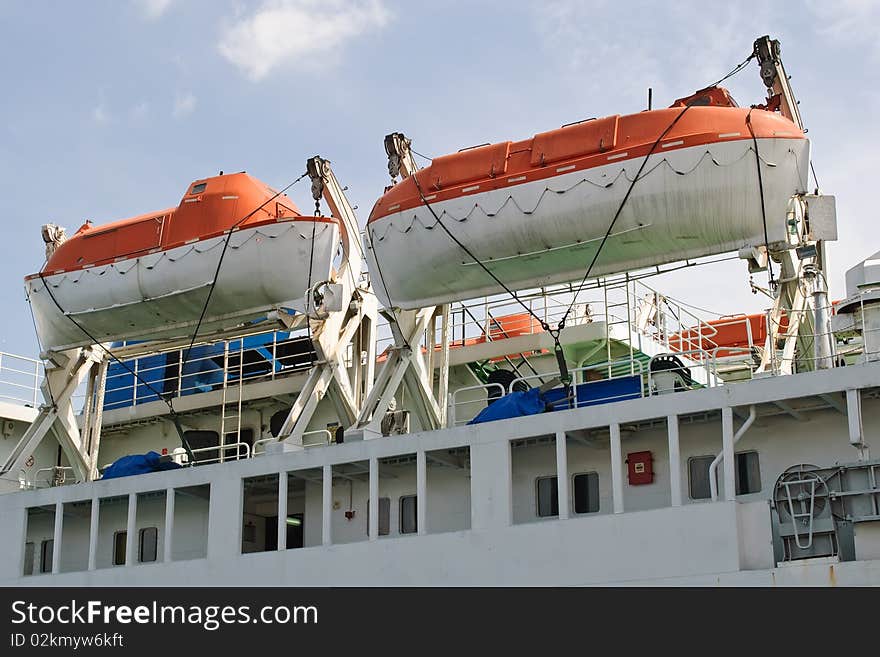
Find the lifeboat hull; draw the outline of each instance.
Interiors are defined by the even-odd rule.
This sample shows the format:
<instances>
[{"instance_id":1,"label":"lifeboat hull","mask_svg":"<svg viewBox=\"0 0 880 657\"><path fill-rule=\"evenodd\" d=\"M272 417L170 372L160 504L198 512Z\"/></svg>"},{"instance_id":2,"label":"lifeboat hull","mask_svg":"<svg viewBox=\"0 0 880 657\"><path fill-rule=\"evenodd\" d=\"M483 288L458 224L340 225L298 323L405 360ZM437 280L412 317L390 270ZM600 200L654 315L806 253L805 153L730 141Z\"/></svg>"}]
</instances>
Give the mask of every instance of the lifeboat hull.
<instances>
[{"instance_id":1,"label":"lifeboat hull","mask_svg":"<svg viewBox=\"0 0 880 657\"><path fill-rule=\"evenodd\" d=\"M106 264L60 273L45 272L27 279L25 286L35 317L39 339L44 350L58 350L93 343L87 332L100 342L182 336L198 322L213 282L226 234L222 234L165 250ZM329 279L339 240L339 228L335 219L301 217L239 228L232 233L201 330L226 327L261 317L268 311L279 308L302 310L309 279L313 283Z\"/></svg>"},{"instance_id":2,"label":"lifeboat hull","mask_svg":"<svg viewBox=\"0 0 880 657\"><path fill-rule=\"evenodd\" d=\"M431 208L418 197L408 205L392 188L375 206L366 235L367 256L376 292L386 306L410 309L500 293L504 291L442 228L435 217L499 279L514 291L582 279L648 150L636 158L623 147L594 157L588 167L564 162L472 182L451 190L426 187L430 175L423 176L422 191ZM682 140L668 139L649 159L591 273L590 278L765 244L765 237L754 147L744 127L736 138L687 147ZM769 243L785 240L787 206L792 195L806 191L810 144L801 134L758 139Z\"/></svg>"}]
</instances>

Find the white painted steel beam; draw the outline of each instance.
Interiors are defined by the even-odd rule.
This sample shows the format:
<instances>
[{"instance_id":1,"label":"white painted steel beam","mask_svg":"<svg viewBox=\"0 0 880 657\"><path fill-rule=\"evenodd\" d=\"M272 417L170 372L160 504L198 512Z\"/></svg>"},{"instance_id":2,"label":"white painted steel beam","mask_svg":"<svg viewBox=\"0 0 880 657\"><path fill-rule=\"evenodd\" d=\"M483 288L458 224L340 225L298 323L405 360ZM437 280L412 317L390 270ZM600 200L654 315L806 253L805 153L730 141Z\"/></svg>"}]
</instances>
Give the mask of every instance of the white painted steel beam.
<instances>
[{"instance_id":1,"label":"white painted steel beam","mask_svg":"<svg viewBox=\"0 0 880 657\"><path fill-rule=\"evenodd\" d=\"M682 482L678 415L668 415L667 420L669 462L670 484L670 500L671 506L676 507L681 506L682 502Z\"/></svg>"},{"instance_id":2,"label":"white painted steel beam","mask_svg":"<svg viewBox=\"0 0 880 657\"><path fill-rule=\"evenodd\" d=\"M567 438L565 432L556 432L555 436L556 454L557 484L558 501L559 519L569 519L569 481L567 455Z\"/></svg>"},{"instance_id":3,"label":"white painted steel beam","mask_svg":"<svg viewBox=\"0 0 880 657\"><path fill-rule=\"evenodd\" d=\"M612 490L613 512L617 514L624 512L623 487L623 463L621 446L620 423L612 423L610 426L610 442L612 481Z\"/></svg>"}]
</instances>

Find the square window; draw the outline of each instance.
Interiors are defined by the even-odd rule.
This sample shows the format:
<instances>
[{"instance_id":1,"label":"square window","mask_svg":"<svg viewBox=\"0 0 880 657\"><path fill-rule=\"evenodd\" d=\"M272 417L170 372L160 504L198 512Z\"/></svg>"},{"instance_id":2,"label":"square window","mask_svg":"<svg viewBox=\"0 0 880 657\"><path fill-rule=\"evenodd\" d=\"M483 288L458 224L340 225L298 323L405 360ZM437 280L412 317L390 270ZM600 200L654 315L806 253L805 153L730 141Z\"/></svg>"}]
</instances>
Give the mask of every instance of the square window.
<instances>
[{"instance_id":1,"label":"square window","mask_svg":"<svg viewBox=\"0 0 880 657\"><path fill-rule=\"evenodd\" d=\"M711 493L709 478L709 468L715 456L709 455L705 456L693 457L688 460L688 471L689 493L690 498L695 500L704 499L710 499ZM716 484L717 482L717 470L716 472Z\"/></svg>"},{"instance_id":2,"label":"square window","mask_svg":"<svg viewBox=\"0 0 880 657\"><path fill-rule=\"evenodd\" d=\"M599 501L599 480L598 473L582 473L573 475L573 494L574 512L577 514L594 513L599 511L600 506Z\"/></svg>"},{"instance_id":3,"label":"square window","mask_svg":"<svg viewBox=\"0 0 880 657\"><path fill-rule=\"evenodd\" d=\"M141 529L139 533L139 562L143 563L154 562L157 560L158 527L147 527Z\"/></svg>"},{"instance_id":4,"label":"square window","mask_svg":"<svg viewBox=\"0 0 880 657\"><path fill-rule=\"evenodd\" d=\"M127 531L123 530L124 531L118 531L114 533L113 565L125 565L126 561L126 555Z\"/></svg>"},{"instance_id":5,"label":"square window","mask_svg":"<svg viewBox=\"0 0 880 657\"><path fill-rule=\"evenodd\" d=\"M40 573L48 573L52 572L52 565L54 549L54 539L43 540L41 544L40 563Z\"/></svg>"},{"instance_id":6,"label":"square window","mask_svg":"<svg viewBox=\"0 0 880 657\"><path fill-rule=\"evenodd\" d=\"M735 458L736 494L741 495L755 493L761 491L761 484L758 452L754 451L736 453Z\"/></svg>"},{"instance_id":7,"label":"square window","mask_svg":"<svg viewBox=\"0 0 880 657\"><path fill-rule=\"evenodd\" d=\"M390 532L390 498L386 497L379 497L378 535L388 535ZM370 509L369 498L367 501L367 532L369 535L370 517Z\"/></svg>"},{"instance_id":8,"label":"square window","mask_svg":"<svg viewBox=\"0 0 880 657\"><path fill-rule=\"evenodd\" d=\"M417 495L409 495L400 497L400 533L404 534L417 533Z\"/></svg>"},{"instance_id":9,"label":"square window","mask_svg":"<svg viewBox=\"0 0 880 657\"><path fill-rule=\"evenodd\" d=\"M33 574L34 566L35 546L33 542L26 542L25 547L23 575L28 576Z\"/></svg>"},{"instance_id":10,"label":"square window","mask_svg":"<svg viewBox=\"0 0 880 657\"><path fill-rule=\"evenodd\" d=\"M735 469L736 495L750 494L761 491L761 484L758 452L753 451L735 453ZM691 499L709 499L711 495L709 476L709 468L715 456L709 455L705 456L693 457L688 461L689 491ZM717 486L719 477L719 473L717 469L715 475Z\"/></svg>"},{"instance_id":11,"label":"square window","mask_svg":"<svg viewBox=\"0 0 880 657\"><path fill-rule=\"evenodd\" d=\"M548 476L536 478L536 491L537 513L538 517L551 517L559 515L557 476Z\"/></svg>"}]
</instances>

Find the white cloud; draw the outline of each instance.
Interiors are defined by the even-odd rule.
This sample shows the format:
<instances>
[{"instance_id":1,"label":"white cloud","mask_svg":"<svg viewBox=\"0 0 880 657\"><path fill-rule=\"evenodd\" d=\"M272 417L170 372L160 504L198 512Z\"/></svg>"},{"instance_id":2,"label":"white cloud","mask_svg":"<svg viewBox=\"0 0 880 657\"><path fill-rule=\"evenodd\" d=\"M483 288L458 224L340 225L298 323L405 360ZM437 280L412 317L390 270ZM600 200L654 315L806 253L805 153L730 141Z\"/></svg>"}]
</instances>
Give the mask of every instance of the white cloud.
<instances>
[{"instance_id":1,"label":"white cloud","mask_svg":"<svg viewBox=\"0 0 880 657\"><path fill-rule=\"evenodd\" d=\"M877 28L880 23L880 0L837 0L831 3L825 1L809 0L808 7L816 18L816 32L834 41L858 45L867 45L875 57L880 57L880 45L877 40Z\"/></svg>"},{"instance_id":2,"label":"white cloud","mask_svg":"<svg viewBox=\"0 0 880 657\"><path fill-rule=\"evenodd\" d=\"M95 122L100 123L104 123L109 122L110 116L103 102L100 102L92 111L92 117Z\"/></svg>"},{"instance_id":3,"label":"white cloud","mask_svg":"<svg viewBox=\"0 0 880 657\"><path fill-rule=\"evenodd\" d=\"M172 3L172 0L135 0L143 16L149 20L155 20L161 17L168 9Z\"/></svg>"},{"instance_id":4,"label":"white cloud","mask_svg":"<svg viewBox=\"0 0 880 657\"><path fill-rule=\"evenodd\" d=\"M105 94L105 90L99 90L98 95L98 100L91 113L93 121L100 124L108 123L111 120L111 116L106 104Z\"/></svg>"},{"instance_id":5,"label":"white cloud","mask_svg":"<svg viewBox=\"0 0 880 657\"><path fill-rule=\"evenodd\" d=\"M766 32L773 10L765 5L756 5L745 13L737 3L708 7L703 0L683 0L677 3L645 4L638 9L639 20L633 22L633 6L602 0L545 0L535 10L535 21L541 47L560 73L574 77L577 81L577 89L586 98L595 98L617 93L623 97L642 98L648 85L676 95L684 95L715 81L750 54L754 38ZM658 38L658 28L665 31L665 39Z\"/></svg>"},{"instance_id":6,"label":"white cloud","mask_svg":"<svg viewBox=\"0 0 880 657\"><path fill-rule=\"evenodd\" d=\"M144 118L148 115L149 111L149 104L145 101L141 101L130 109L130 117L134 120L139 120Z\"/></svg>"},{"instance_id":7,"label":"white cloud","mask_svg":"<svg viewBox=\"0 0 880 657\"><path fill-rule=\"evenodd\" d=\"M189 115L195 110L197 102L196 97L190 92L178 95L175 99L172 114L174 118L179 119Z\"/></svg>"},{"instance_id":8,"label":"white cloud","mask_svg":"<svg viewBox=\"0 0 880 657\"><path fill-rule=\"evenodd\" d=\"M267 0L256 11L224 29L218 47L220 53L252 80L261 80L277 67L285 65L295 68L315 68L316 62L324 63L339 50L346 40L372 30L381 29L390 20L390 14L381 0Z\"/></svg>"}]
</instances>

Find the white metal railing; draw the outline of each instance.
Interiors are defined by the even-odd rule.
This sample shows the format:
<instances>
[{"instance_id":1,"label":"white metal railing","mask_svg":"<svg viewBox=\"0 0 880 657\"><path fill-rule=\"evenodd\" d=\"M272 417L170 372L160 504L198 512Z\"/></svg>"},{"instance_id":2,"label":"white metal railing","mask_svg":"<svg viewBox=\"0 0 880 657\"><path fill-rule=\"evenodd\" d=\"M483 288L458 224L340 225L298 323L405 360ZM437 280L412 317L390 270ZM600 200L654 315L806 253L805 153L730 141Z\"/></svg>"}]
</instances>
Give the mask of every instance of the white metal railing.
<instances>
[{"instance_id":1,"label":"white metal railing","mask_svg":"<svg viewBox=\"0 0 880 657\"><path fill-rule=\"evenodd\" d=\"M569 285L558 285L550 287L523 291L517 295L522 304L506 295L497 295L452 303L450 307L449 339L453 346L467 345L472 341L491 341L526 333L536 333L542 330L540 321L554 327L562 319L574 295L574 288ZM593 308L601 308L601 300L585 298L577 303L577 308L567 319L567 325L587 323L600 316L599 312L593 312ZM387 321L380 321L377 342L377 353L381 353L394 342ZM439 327L433 343L440 344ZM533 315L524 309L523 304L527 307Z\"/></svg>"},{"instance_id":2,"label":"white metal railing","mask_svg":"<svg viewBox=\"0 0 880 657\"><path fill-rule=\"evenodd\" d=\"M0 352L0 400L30 406L36 408L39 403L40 385L43 373L43 366L41 361L5 352Z\"/></svg>"},{"instance_id":3,"label":"white metal railing","mask_svg":"<svg viewBox=\"0 0 880 657\"><path fill-rule=\"evenodd\" d=\"M438 432L421 445L414 445L411 437L396 436L386 439L343 445L306 456L292 452L275 459L204 469L193 468L146 477L133 477L82 487L71 487L21 493L25 497L0 496L2 512L21 513L22 509L52 506L60 514L64 504L111 496L128 496L130 503L127 525L130 537L136 530L138 494L157 491L157 483L166 490L165 561L174 561L170 550L176 530L187 525L174 523L175 488L210 485L208 503L201 513L213 518L217 505L241 495L242 479L320 467L324 486L320 512L323 544L332 545L333 468L367 460L370 481L378 481L381 460L410 455L419 448L429 448L434 451L479 447L486 449L487 456L509 454L511 442L556 433L556 471L560 482L568 482L570 473L565 446L567 433L587 430L608 431L609 439L603 459L610 453L611 494L603 509L621 513L628 511L624 491L626 469L620 426L645 422L645 410L637 405L623 405L610 424L608 415L582 412L557 416L552 428L542 418L524 418L503 435L454 429ZM731 454L736 440L731 397L712 391L691 405L663 407L661 412L671 414L665 436L647 437L666 451L672 507L682 506L687 485L684 467L688 457L679 450L677 411L692 414L721 410L722 446ZM498 476L512 477L509 468L505 475L491 458L473 459L469 473L473 493L496 489L498 495L470 494L472 518L491 519L501 527L514 525L514 500L510 485L498 487ZM207 523L209 545L240 540L239 518L228 519L226 511L219 516L228 520ZM75 545L73 541L62 541L63 522L54 522L56 554L54 573L60 572L61 553ZM847 380L817 379L817 387L808 394L830 394L844 391ZM780 381L768 388L755 391L762 396L749 403L758 404L786 396L785 383ZM5 582L20 577L21 561L14 552L0 569ZM24 549L28 528L26 523L13 523L7 542ZM95 570L96 533L98 525L94 522L80 546L90 545L89 569ZM206 558L211 572L219 572L231 562L216 561L229 552L209 550ZM736 480L733 459L723 459L723 483ZM418 475L417 496L419 506L424 509L427 477ZM428 468L424 449L417 454L416 468ZM736 500L735 487L725 485L725 500ZM279 495L279 518L286 512L287 497ZM372 486L369 494L374 507L378 502L379 488ZM560 522L569 519L567 505L560 505ZM378 537L378 524L371 524L370 537ZM860 387L874 385L864 377ZM198 452L219 449L215 445Z\"/></svg>"},{"instance_id":4,"label":"white metal railing","mask_svg":"<svg viewBox=\"0 0 880 657\"><path fill-rule=\"evenodd\" d=\"M326 445L330 445L333 441L333 435L328 429L320 429L306 432L303 433L303 447L310 447ZM275 437L271 437L258 440L254 442L253 447L252 456L257 456L265 453L265 445L279 440ZM316 435L323 436L324 441L318 441L306 442L305 437Z\"/></svg>"},{"instance_id":5,"label":"white metal railing","mask_svg":"<svg viewBox=\"0 0 880 657\"><path fill-rule=\"evenodd\" d=\"M604 362L573 369L569 371L573 379L572 386L574 408L587 401L595 403L607 403L632 398L632 393L614 394L601 397L585 396L578 386L603 383L637 376L644 380L644 366L639 360L620 359L609 363ZM496 390L502 394L513 392L518 384L524 384L530 388L558 376L560 372L549 372L515 378L506 389L498 383L491 383L460 388L450 395L449 414L449 426L456 426L465 424L474 418L482 409L478 408L476 412L464 414L463 410L472 406L487 403L490 390ZM588 380L586 373L612 370L616 367L628 368L628 371L616 375L610 374L600 379ZM484 391L481 395L473 399L459 400L458 393ZM644 396L644 386L639 384L639 397ZM568 400L557 400L554 405L562 404Z\"/></svg>"},{"instance_id":6,"label":"white metal railing","mask_svg":"<svg viewBox=\"0 0 880 657\"><path fill-rule=\"evenodd\" d=\"M124 408L157 401L157 394L170 395L175 398L222 388L224 379L232 383L251 380L271 380L304 369L312 363L308 353L279 354L279 346L286 343L301 341L303 336L273 330L265 343L247 345L247 341L264 334L200 345L197 349L209 349L209 353L188 357L184 367L183 358L186 348L151 356L123 360L132 371L116 367L107 375L105 409ZM263 362L245 362L245 354L258 350L265 357ZM227 349L231 358L239 360L230 367L225 369L223 356Z\"/></svg>"},{"instance_id":7,"label":"white metal railing","mask_svg":"<svg viewBox=\"0 0 880 657\"><path fill-rule=\"evenodd\" d=\"M492 390L498 391L499 395L503 395L507 392L503 386L499 383L487 383L489 384L475 385L457 389L450 395L450 403L448 415L448 421L450 426L454 426L465 423L474 417L479 413L480 408L465 420L458 419L462 414L461 409L475 405L487 405L489 398L489 392ZM468 393L472 391L483 391L484 394L474 399L459 401L459 394Z\"/></svg>"},{"instance_id":8,"label":"white metal railing","mask_svg":"<svg viewBox=\"0 0 880 657\"><path fill-rule=\"evenodd\" d=\"M51 466L36 470L30 478L24 477L20 480L24 489L34 489L67 485L75 482L74 471L72 467L66 466Z\"/></svg>"},{"instance_id":9,"label":"white metal railing","mask_svg":"<svg viewBox=\"0 0 880 657\"><path fill-rule=\"evenodd\" d=\"M203 465L213 463L246 459L251 457L251 448L249 444L244 442L227 443L227 444L194 449L191 450L194 457L199 454L206 454L210 452L217 452L217 457L201 459L197 457L193 465ZM189 456L185 453L181 455L182 466L189 465ZM232 454L227 454L230 450L235 450Z\"/></svg>"},{"instance_id":10,"label":"white metal railing","mask_svg":"<svg viewBox=\"0 0 880 657\"><path fill-rule=\"evenodd\" d=\"M709 352L710 362L708 370L719 379L724 380L723 375L730 370L747 373L746 379L751 379L760 364L754 357L761 352L754 347L731 347L726 346L714 348Z\"/></svg>"}]
</instances>

